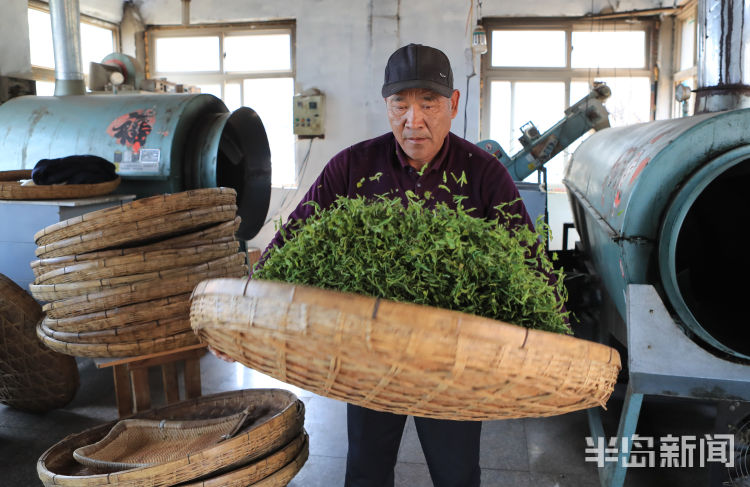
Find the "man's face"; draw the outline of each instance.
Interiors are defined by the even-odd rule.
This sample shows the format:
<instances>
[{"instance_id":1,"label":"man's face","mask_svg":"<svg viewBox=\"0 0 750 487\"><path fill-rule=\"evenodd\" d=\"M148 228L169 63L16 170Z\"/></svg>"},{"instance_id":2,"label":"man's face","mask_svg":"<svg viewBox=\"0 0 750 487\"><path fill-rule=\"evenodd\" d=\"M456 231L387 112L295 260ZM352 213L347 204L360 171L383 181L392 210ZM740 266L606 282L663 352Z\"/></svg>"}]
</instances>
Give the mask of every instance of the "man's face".
<instances>
[{"instance_id":1,"label":"man's face","mask_svg":"<svg viewBox=\"0 0 750 487\"><path fill-rule=\"evenodd\" d=\"M409 159L409 164L418 169L431 161L440 150L451 126L451 121L457 114L459 95L458 90L454 90L451 97L447 98L432 91L421 89L408 89L392 95L385 99L388 117L393 134Z\"/></svg>"}]
</instances>

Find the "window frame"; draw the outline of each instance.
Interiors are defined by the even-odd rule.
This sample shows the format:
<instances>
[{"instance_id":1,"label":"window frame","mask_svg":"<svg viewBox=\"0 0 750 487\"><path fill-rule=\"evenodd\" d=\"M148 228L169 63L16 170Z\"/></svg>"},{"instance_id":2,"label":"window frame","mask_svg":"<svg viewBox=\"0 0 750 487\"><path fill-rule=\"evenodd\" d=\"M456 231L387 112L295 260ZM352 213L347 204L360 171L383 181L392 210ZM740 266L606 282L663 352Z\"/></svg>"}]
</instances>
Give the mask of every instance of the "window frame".
<instances>
[{"instance_id":1,"label":"window frame","mask_svg":"<svg viewBox=\"0 0 750 487\"><path fill-rule=\"evenodd\" d=\"M681 103L675 100L675 93L676 87L684 81L688 80L692 81L693 89L697 88L698 40L698 32L697 28L698 18L697 0L690 0L682 6L680 12L675 16L675 20L673 42L673 67L671 101L673 107L672 112L672 117L678 117L682 116ZM685 69L681 69L682 40L682 28L684 24L692 19L695 31L693 37L693 65ZM694 91L688 101L689 107L688 112L693 114L696 96Z\"/></svg>"},{"instance_id":2,"label":"window frame","mask_svg":"<svg viewBox=\"0 0 750 487\"><path fill-rule=\"evenodd\" d=\"M114 52L121 52L120 28L117 24L84 14L80 14L80 22L111 30L113 34ZM50 68L31 64L31 79L38 81L55 82L55 67ZM28 9L34 9L49 14L50 12L48 3L37 0L28 0ZM84 77L84 81L88 86L88 74L85 66L82 66Z\"/></svg>"},{"instance_id":3,"label":"window frame","mask_svg":"<svg viewBox=\"0 0 750 487\"><path fill-rule=\"evenodd\" d=\"M163 77L172 78L186 84L200 84L219 83L221 87L221 99L225 97L226 82L239 82L245 79L254 78L258 79L265 78L290 77L296 80L296 22L292 20L270 21L239 23L205 24L170 26L148 26L145 31L147 52L145 70L146 78L154 78ZM262 71L239 71L225 72L223 55L224 49L224 39L229 36L252 34L274 34L280 31L288 32L290 36L290 70ZM188 37L219 36L219 70L210 72L155 72L155 39L162 37Z\"/></svg>"},{"instance_id":4,"label":"window frame","mask_svg":"<svg viewBox=\"0 0 750 487\"><path fill-rule=\"evenodd\" d=\"M145 73L147 78L164 78L187 85L219 84L220 88L220 98L224 101L227 97L227 87L230 83L239 85L240 100L246 102L244 80L257 79L292 78L293 90L296 85L296 22L293 18L279 20L236 23L198 24L182 25L148 25L144 33L146 50ZM259 35L289 33L290 49L290 68L285 70L249 71L224 71L224 45L226 37L254 34ZM219 59L219 71L181 72L155 72L156 39L170 37L199 37L202 36L219 37L218 53ZM297 172L298 164L296 157L296 141L292 150L294 180L272 184L273 188L296 188L300 183Z\"/></svg>"},{"instance_id":5,"label":"window frame","mask_svg":"<svg viewBox=\"0 0 750 487\"><path fill-rule=\"evenodd\" d=\"M488 51L482 57L480 87L480 139L488 139L491 132L490 121L491 93L491 85L493 81L527 82L563 82L565 86L565 96L564 105L566 109L570 106L570 91L572 82L601 78L622 77L624 73L631 77L646 77L654 84L654 69L656 57L656 44L655 35L659 21L649 18L641 18L625 20L574 18L483 18L483 24L488 34ZM573 31L624 31L640 30L645 31L644 56L645 65L640 68L571 68ZM565 67L492 67L492 34L493 30L552 30L565 32ZM650 120L654 119L655 107L651 106ZM515 132L520 127L512 127Z\"/></svg>"}]
</instances>

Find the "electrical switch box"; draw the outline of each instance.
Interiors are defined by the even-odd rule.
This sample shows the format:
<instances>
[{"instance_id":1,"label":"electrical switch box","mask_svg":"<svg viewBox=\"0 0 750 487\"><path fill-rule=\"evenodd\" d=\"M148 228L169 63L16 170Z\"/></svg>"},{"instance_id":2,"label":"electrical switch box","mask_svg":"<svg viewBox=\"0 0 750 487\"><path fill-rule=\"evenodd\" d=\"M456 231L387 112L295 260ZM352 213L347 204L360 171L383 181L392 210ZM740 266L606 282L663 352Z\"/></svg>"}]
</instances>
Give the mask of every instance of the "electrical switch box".
<instances>
[{"instance_id":1,"label":"electrical switch box","mask_svg":"<svg viewBox=\"0 0 750 487\"><path fill-rule=\"evenodd\" d=\"M325 109L325 95L318 92L314 94L295 94L293 101L293 119L294 117L293 133L301 137L324 137Z\"/></svg>"}]
</instances>

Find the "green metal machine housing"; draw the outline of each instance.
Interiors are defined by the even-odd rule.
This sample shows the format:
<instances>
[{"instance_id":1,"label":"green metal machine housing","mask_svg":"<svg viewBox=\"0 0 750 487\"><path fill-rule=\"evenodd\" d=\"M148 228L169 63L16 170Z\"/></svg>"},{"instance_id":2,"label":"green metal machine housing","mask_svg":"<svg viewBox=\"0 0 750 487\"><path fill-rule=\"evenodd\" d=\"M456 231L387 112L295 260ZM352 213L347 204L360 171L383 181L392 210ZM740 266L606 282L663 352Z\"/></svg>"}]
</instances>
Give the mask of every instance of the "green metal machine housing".
<instances>
[{"instance_id":1,"label":"green metal machine housing","mask_svg":"<svg viewBox=\"0 0 750 487\"><path fill-rule=\"evenodd\" d=\"M261 120L253 110L245 106L231 113L220 99L208 94L128 95L90 95L53 97L30 96L15 98L0 106L0 170L31 169L42 159L84 154L96 155L115 163L123 181L117 192L134 194L139 197L206 187L226 186L236 189L238 194L238 213L243 219L237 236L246 240L255 236L265 221L271 190L271 162L267 137Z\"/></svg>"},{"instance_id":2,"label":"green metal machine housing","mask_svg":"<svg viewBox=\"0 0 750 487\"><path fill-rule=\"evenodd\" d=\"M742 109L602 130L592 135L578 148L566 169L564 183L568 190L576 226L587 258L591 261L604 287L625 322L628 284L652 284L690 337L719 355L742 361L750 361L750 334L745 305L748 276L750 272L750 253L746 248L750 231L747 224L745 192L750 184L750 109Z\"/></svg>"}]
</instances>

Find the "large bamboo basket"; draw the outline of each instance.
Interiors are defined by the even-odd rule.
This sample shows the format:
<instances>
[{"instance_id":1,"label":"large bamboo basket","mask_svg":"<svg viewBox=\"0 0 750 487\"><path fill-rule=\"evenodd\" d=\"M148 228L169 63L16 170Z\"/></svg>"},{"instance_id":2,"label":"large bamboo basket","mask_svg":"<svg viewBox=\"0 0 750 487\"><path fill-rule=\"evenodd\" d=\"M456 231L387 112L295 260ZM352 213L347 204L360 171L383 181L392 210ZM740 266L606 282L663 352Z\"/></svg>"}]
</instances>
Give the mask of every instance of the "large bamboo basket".
<instances>
[{"instance_id":1,"label":"large bamboo basket","mask_svg":"<svg viewBox=\"0 0 750 487\"><path fill-rule=\"evenodd\" d=\"M251 419L250 414L254 407L250 406L241 412L215 418L195 420L159 420L130 418L119 421L101 440L73 451L73 457L83 465L109 472L161 464L176 460L195 452L215 445L225 439L232 437L234 432L239 431L246 421Z\"/></svg>"},{"instance_id":2,"label":"large bamboo basket","mask_svg":"<svg viewBox=\"0 0 750 487\"><path fill-rule=\"evenodd\" d=\"M201 478L217 472L234 471L255 461L260 469L267 456L291 443L303 433L304 405L290 392L277 389L253 389L216 394L176 403L136 414L134 418L166 420L202 420L239 413L249 406L255 406L253 415L256 419L252 421L235 436L216 445L191 454L183 458L153 466L124 470L112 473L97 472L76 462L73 457L73 451L101 440L116 425L116 420L67 437L43 453L37 463L37 472L45 486L101 487L108 486L131 487L158 487L175 485ZM278 457L273 461L278 464Z\"/></svg>"},{"instance_id":3,"label":"large bamboo basket","mask_svg":"<svg viewBox=\"0 0 750 487\"><path fill-rule=\"evenodd\" d=\"M119 248L107 250L39 259L32 261L31 266L34 275L38 277L46 273L59 268L95 260L100 260L146 253L155 251L217 245L235 242L235 235L240 223L240 217L236 217L233 221L223 222L198 231L140 246Z\"/></svg>"},{"instance_id":4,"label":"large bamboo basket","mask_svg":"<svg viewBox=\"0 0 750 487\"><path fill-rule=\"evenodd\" d=\"M42 412L64 406L75 396L79 383L78 369L74 358L57 353L41 345L34 331L37 324L42 316L41 306L25 291L4 275L0 274L0 402L19 409L37 412Z\"/></svg>"},{"instance_id":5,"label":"large bamboo basket","mask_svg":"<svg viewBox=\"0 0 750 487\"><path fill-rule=\"evenodd\" d=\"M151 218L109 226L86 233L77 234L73 236L47 244L39 245L35 251L36 256L43 258L54 257L83 253L106 249L113 247L123 247L139 245L153 240L176 236L223 222L232 221L236 218L237 205L224 205L213 207L203 207Z\"/></svg>"},{"instance_id":6,"label":"large bamboo basket","mask_svg":"<svg viewBox=\"0 0 750 487\"><path fill-rule=\"evenodd\" d=\"M151 338L165 338L186 331L190 331L189 309L186 305L182 314L159 320L106 330L86 332L68 332L60 331L50 328L44 320L38 325L40 330L47 336L61 342L84 344L88 343L97 344L131 342Z\"/></svg>"},{"instance_id":7,"label":"large bamboo basket","mask_svg":"<svg viewBox=\"0 0 750 487\"><path fill-rule=\"evenodd\" d=\"M217 244L192 247L149 251L120 256L89 260L52 269L40 275L35 279L34 284L39 285L61 284L102 279L110 279L130 275L136 275L207 263L213 260L235 254L239 251L239 242L235 241Z\"/></svg>"},{"instance_id":8,"label":"large bamboo basket","mask_svg":"<svg viewBox=\"0 0 750 487\"><path fill-rule=\"evenodd\" d=\"M309 440L307 434L303 432L299 437L277 452L248 466L237 469L228 473L209 478L199 482L187 484L180 487L281 487L286 486L299 471L307 460L309 451Z\"/></svg>"},{"instance_id":9,"label":"large bamboo basket","mask_svg":"<svg viewBox=\"0 0 750 487\"><path fill-rule=\"evenodd\" d=\"M0 171L0 200L38 200L84 198L106 195L114 191L119 185L121 181L119 177L107 182L88 184L63 184L22 186L20 180L32 178L32 170Z\"/></svg>"},{"instance_id":10,"label":"large bamboo basket","mask_svg":"<svg viewBox=\"0 0 750 487\"><path fill-rule=\"evenodd\" d=\"M236 191L231 188L206 188L186 191L173 194L165 194L139 199L112 207L88 213L47 226L34 235L35 243L40 246L59 241L71 237L113 227L118 227L123 224L132 223L199 208L232 205L236 204Z\"/></svg>"},{"instance_id":11,"label":"large bamboo basket","mask_svg":"<svg viewBox=\"0 0 750 487\"><path fill-rule=\"evenodd\" d=\"M193 331L187 330L164 337L151 337L138 339L134 341L118 341L114 343L75 343L62 341L47 335L39 324L36 330L38 339L50 349L60 353L73 356L98 358L103 357L126 357L137 356L165 351L197 344L199 342Z\"/></svg>"},{"instance_id":12,"label":"large bamboo basket","mask_svg":"<svg viewBox=\"0 0 750 487\"><path fill-rule=\"evenodd\" d=\"M610 347L568 336L524 328L464 313L284 283L242 279L214 279L199 283L193 293L190 324L205 343L249 367L318 394L377 410L409 415L458 420L483 420L549 416L606 404L613 389L620 367L619 354Z\"/></svg>"},{"instance_id":13,"label":"large bamboo basket","mask_svg":"<svg viewBox=\"0 0 750 487\"><path fill-rule=\"evenodd\" d=\"M232 267L204 271L180 277L163 279L159 278L143 282L138 282L119 287L51 302L44 305L43 309L49 317L55 319L64 318L94 313L105 310L190 292L199 281L214 277L240 277L248 274L247 265L236 265Z\"/></svg>"},{"instance_id":14,"label":"large bamboo basket","mask_svg":"<svg viewBox=\"0 0 750 487\"><path fill-rule=\"evenodd\" d=\"M110 289L115 290L135 283L151 281L158 279L171 279L203 273L216 270L233 269L245 265L246 257L244 253L235 252L206 262L196 264L153 271L140 274L125 274L117 277L103 278L73 282L65 282L58 284L30 284L30 291L35 298L41 301L53 301L102 292Z\"/></svg>"},{"instance_id":15,"label":"large bamboo basket","mask_svg":"<svg viewBox=\"0 0 750 487\"><path fill-rule=\"evenodd\" d=\"M115 332L119 329L148 324L173 317L189 314L189 302L190 292L182 294L109 309L93 313L56 319L46 315L42 323L46 327L57 332L72 333L83 333L103 331L108 332Z\"/></svg>"},{"instance_id":16,"label":"large bamboo basket","mask_svg":"<svg viewBox=\"0 0 750 487\"><path fill-rule=\"evenodd\" d=\"M282 487L287 486L294 477L301 469L304 465L308 457L308 453L307 442L302 451L296 456L294 460L275 473L255 483L251 484L251 487Z\"/></svg>"}]
</instances>

